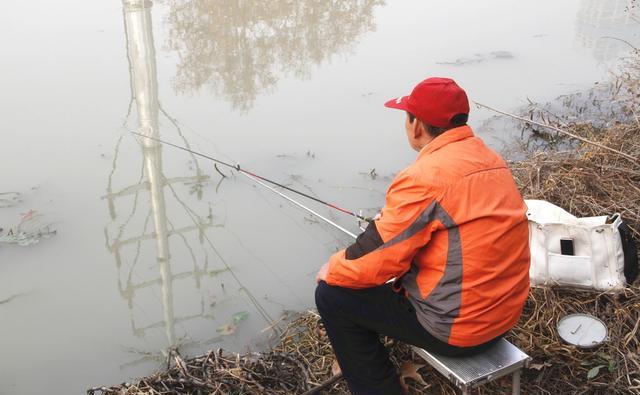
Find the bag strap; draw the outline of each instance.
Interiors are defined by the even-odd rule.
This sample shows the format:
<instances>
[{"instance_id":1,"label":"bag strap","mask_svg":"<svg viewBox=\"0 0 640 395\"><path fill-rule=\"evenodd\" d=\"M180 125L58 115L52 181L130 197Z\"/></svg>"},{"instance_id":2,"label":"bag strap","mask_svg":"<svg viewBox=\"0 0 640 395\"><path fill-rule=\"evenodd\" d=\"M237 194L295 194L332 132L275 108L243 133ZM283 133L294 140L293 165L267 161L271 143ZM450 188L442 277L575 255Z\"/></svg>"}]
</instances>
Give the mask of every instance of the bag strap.
<instances>
[{"instance_id":1,"label":"bag strap","mask_svg":"<svg viewBox=\"0 0 640 395\"><path fill-rule=\"evenodd\" d=\"M636 241L634 240L632 232L626 223L621 222L618 228L621 239L624 258L624 274L628 284L632 284L638 276L639 267L638 266L638 253Z\"/></svg>"}]
</instances>

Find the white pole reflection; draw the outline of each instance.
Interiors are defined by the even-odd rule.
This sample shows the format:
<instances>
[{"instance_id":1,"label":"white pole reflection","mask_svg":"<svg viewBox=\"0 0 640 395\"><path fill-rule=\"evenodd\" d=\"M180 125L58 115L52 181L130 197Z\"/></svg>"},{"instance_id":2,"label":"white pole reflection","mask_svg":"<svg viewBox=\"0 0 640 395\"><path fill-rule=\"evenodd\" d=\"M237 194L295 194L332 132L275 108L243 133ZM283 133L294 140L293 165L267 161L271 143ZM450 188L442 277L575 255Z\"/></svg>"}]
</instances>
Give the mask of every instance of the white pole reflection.
<instances>
[{"instance_id":1,"label":"white pole reflection","mask_svg":"<svg viewBox=\"0 0 640 395\"><path fill-rule=\"evenodd\" d=\"M196 175L167 179L162 172L162 145L148 138L139 140L143 156L143 174L139 183L114 191L112 187L112 179L116 169L121 140L118 144L105 198L108 202L111 220L117 219L116 200L133 195L134 205L127 221L118 225L116 235L113 239L105 228L107 247L114 255L118 269L123 269L123 248L135 246L137 250L131 261L124 286L119 278L120 295L128 301L129 309L133 309L136 292L146 288L160 286L162 314L162 321L149 323L141 326L136 324L132 314L131 323L134 335L144 338L147 330L163 327L169 348L176 348L179 341L176 334L176 324L198 318L212 320L213 316L205 313L205 302L201 300L199 313L185 316L175 316L173 288L175 280L193 278L196 288L200 289L202 276L213 277L225 270L210 270L207 257L203 266L199 265L186 237L187 233L197 232L201 244L204 230L213 225L211 210L207 220L197 216L197 224L176 228L169 224L164 189L174 183L202 183L210 177L202 174L196 162ZM135 101L138 118L138 132L147 136L160 138L159 117L161 110L158 98L156 59L152 29L151 9L152 3L146 0L123 0L123 9L132 96ZM149 197L149 216L153 222L153 232L132 237L124 237L124 230L138 209L138 194L146 192ZM133 277L140 277L134 272L142 243L154 239L159 278L134 282ZM182 239L193 261L193 270L172 273L170 236L177 236ZM205 341L216 341L217 337Z\"/></svg>"},{"instance_id":2,"label":"white pole reflection","mask_svg":"<svg viewBox=\"0 0 640 395\"><path fill-rule=\"evenodd\" d=\"M151 2L146 0L124 0L124 7L125 26L127 37L127 51L129 57L132 89L135 99L139 121L139 133L159 139L158 116L159 109L155 52L152 31L151 10ZM166 220L166 207L163 187L162 164L162 152L160 144L150 139L142 139L145 173L150 194L150 199L154 225L158 267L160 271L162 302L166 334L169 346L175 347L176 343L174 320L173 296L168 235Z\"/></svg>"}]
</instances>

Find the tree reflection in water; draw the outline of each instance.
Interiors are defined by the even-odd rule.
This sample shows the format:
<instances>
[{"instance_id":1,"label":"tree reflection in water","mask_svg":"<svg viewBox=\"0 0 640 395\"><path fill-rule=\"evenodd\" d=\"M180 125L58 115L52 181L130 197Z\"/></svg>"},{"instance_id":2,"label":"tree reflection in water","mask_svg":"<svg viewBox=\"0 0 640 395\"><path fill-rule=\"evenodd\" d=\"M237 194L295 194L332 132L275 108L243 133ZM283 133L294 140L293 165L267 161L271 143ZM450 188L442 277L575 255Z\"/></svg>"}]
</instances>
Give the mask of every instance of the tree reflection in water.
<instances>
[{"instance_id":1,"label":"tree reflection in water","mask_svg":"<svg viewBox=\"0 0 640 395\"><path fill-rule=\"evenodd\" d=\"M375 7L384 5L384 0L270 0L163 0L170 7L166 21L169 31L169 36L164 49L176 52L179 58L174 86L177 93L187 93L197 91L206 85L229 101L235 109L245 112L251 108L257 95L272 90L281 77L292 75L298 78L308 78L311 66L320 64L335 54L348 51L355 40L362 34L375 28L373 11Z\"/></svg>"}]
</instances>

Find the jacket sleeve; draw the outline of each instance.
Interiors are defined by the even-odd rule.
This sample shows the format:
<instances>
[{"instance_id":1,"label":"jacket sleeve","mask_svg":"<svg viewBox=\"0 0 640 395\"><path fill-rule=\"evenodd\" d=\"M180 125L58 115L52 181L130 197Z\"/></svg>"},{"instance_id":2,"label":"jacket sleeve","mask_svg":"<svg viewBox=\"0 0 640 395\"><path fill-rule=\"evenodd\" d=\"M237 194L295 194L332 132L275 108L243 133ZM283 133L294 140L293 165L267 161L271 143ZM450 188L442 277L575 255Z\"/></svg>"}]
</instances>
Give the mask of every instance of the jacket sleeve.
<instances>
[{"instance_id":1,"label":"jacket sleeve","mask_svg":"<svg viewBox=\"0 0 640 395\"><path fill-rule=\"evenodd\" d=\"M330 257L326 281L330 285L356 289L378 286L393 278L398 278L408 271L415 254L428 243L437 224L429 220L428 212L436 198L432 188L416 182L407 172L401 172L393 181L387 192L385 205L378 220L370 222L365 232L359 235L355 243Z\"/></svg>"}]
</instances>

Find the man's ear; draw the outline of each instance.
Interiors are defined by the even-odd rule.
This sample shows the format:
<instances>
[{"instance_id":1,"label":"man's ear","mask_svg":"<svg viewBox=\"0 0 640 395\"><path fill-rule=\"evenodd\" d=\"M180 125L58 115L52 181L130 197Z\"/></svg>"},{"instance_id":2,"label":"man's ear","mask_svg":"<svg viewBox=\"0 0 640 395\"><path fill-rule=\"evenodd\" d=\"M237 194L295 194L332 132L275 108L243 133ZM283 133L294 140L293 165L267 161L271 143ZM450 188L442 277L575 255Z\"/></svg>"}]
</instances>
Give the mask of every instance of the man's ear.
<instances>
[{"instance_id":1,"label":"man's ear","mask_svg":"<svg viewBox=\"0 0 640 395\"><path fill-rule=\"evenodd\" d=\"M418 139L428 134L425 126L424 123L415 118L414 120L413 131L415 140L416 139Z\"/></svg>"}]
</instances>

